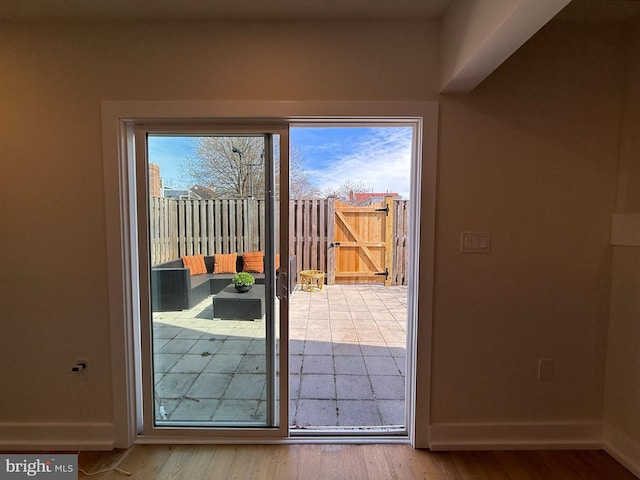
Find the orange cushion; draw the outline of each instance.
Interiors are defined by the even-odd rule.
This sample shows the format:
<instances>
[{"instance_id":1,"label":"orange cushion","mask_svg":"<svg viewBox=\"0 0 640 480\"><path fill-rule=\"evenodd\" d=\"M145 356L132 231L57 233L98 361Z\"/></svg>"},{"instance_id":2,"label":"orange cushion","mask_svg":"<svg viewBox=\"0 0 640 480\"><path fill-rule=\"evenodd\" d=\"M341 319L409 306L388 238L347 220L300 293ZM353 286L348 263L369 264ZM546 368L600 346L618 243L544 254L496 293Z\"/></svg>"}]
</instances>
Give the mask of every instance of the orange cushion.
<instances>
[{"instance_id":1,"label":"orange cushion","mask_svg":"<svg viewBox=\"0 0 640 480\"><path fill-rule=\"evenodd\" d=\"M184 267L190 269L190 275L195 275L200 274L207 273L206 267L203 254L198 254L200 255L186 256L182 257Z\"/></svg>"},{"instance_id":2,"label":"orange cushion","mask_svg":"<svg viewBox=\"0 0 640 480\"><path fill-rule=\"evenodd\" d=\"M277 272L279 270L280 262L280 256L281 255L277 254L275 256L275 268Z\"/></svg>"},{"instance_id":3,"label":"orange cushion","mask_svg":"<svg viewBox=\"0 0 640 480\"><path fill-rule=\"evenodd\" d=\"M215 264L214 267L214 273L237 273L236 270L237 253L232 253L230 254L215 254L214 257Z\"/></svg>"},{"instance_id":4,"label":"orange cushion","mask_svg":"<svg viewBox=\"0 0 640 480\"><path fill-rule=\"evenodd\" d=\"M243 270L245 272L260 273L264 272L264 251L259 251L257 252L243 252L243 261L244 265Z\"/></svg>"}]
</instances>

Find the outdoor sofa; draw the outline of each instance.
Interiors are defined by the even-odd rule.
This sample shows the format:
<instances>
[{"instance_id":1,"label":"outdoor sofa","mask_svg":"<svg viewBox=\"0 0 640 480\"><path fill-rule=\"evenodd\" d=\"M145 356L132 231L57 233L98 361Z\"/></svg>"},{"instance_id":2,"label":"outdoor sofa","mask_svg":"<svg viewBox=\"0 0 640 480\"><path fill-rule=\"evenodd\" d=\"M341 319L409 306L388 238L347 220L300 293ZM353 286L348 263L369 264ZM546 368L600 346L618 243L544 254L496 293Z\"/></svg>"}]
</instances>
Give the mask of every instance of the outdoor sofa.
<instances>
[{"instance_id":1,"label":"outdoor sofa","mask_svg":"<svg viewBox=\"0 0 640 480\"><path fill-rule=\"evenodd\" d=\"M207 273L192 275L189 269L184 266L182 258L155 265L151 270L151 294L153 312L178 311L192 308L210 295L214 295L218 293L231 283L234 273L214 273L215 267L215 256L204 256L204 261ZM296 255L289 257L289 287L291 292L295 288L296 276ZM236 272L241 272L244 268L244 261L242 253L237 253ZM252 273L257 284L265 284L265 273Z\"/></svg>"}]
</instances>

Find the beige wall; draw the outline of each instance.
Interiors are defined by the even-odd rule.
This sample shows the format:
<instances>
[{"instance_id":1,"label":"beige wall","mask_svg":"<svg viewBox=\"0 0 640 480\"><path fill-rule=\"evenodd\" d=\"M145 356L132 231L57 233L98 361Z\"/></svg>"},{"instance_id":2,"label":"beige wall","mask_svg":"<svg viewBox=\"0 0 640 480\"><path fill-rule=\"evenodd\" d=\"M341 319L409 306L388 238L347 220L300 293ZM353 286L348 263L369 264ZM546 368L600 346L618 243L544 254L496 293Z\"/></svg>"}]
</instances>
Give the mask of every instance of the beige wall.
<instances>
[{"instance_id":1,"label":"beige wall","mask_svg":"<svg viewBox=\"0 0 640 480\"><path fill-rule=\"evenodd\" d=\"M617 149L622 79L621 39L615 28L593 28L575 24L552 24L540 32L468 96L443 98L441 110L433 375L432 423L448 426L449 435L473 435L473 424L495 424L498 442L500 426L522 422L600 422L602 411L611 252L608 246L610 216L615 203ZM491 255L461 255L459 249L461 230L491 231L492 249ZM548 381L537 380L537 360L550 357L554 362L554 378Z\"/></svg>"},{"instance_id":2,"label":"beige wall","mask_svg":"<svg viewBox=\"0 0 640 480\"><path fill-rule=\"evenodd\" d=\"M0 149L3 153L0 201L5 256L0 284L4 328L1 343L5 367L0 374L4 393L0 415L0 431L20 437L22 424L112 422L111 363L109 337L100 104L101 100L423 100L437 97L438 25L418 22L310 24L147 23L74 25L0 24ZM469 96L442 98L438 187L436 273L432 363L432 422L437 425L602 422L611 261L608 224L616 202L616 173L623 65L619 29L555 24L545 28ZM491 255L460 255L458 238L462 230L488 230L493 234ZM71 382L66 371L77 358L89 358L91 375L80 386ZM542 383L536 379L537 358L554 358L554 379ZM421 304L421 329L426 324L426 305ZM427 377L422 364L418 382Z\"/></svg>"},{"instance_id":3,"label":"beige wall","mask_svg":"<svg viewBox=\"0 0 640 480\"><path fill-rule=\"evenodd\" d=\"M428 99L436 91L438 29L434 23L409 21L392 23L229 23L11 24L0 24L0 145L2 168L0 179L0 208L2 215L3 274L0 278L3 330L0 340L4 366L0 374L3 391L0 412L0 441L23 433L11 426L57 422L108 423L112 421L111 369L102 155L101 100L393 100ZM67 374L72 362L88 358L89 368L84 383L77 384ZM97 430L108 430L108 425L99 425Z\"/></svg>"},{"instance_id":4,"label":"beige wall","mask_svg":"<svg viewBox=\"0 0 640 480\"><path fill-rule=\"evenodd\" d=\"M636 466L640 457L640 246L613 246L613 257L610 324L608 341L607 370L605 394L605 413L604 417L608 439L622 449L629 442L636 445L626 451L627 456L636 459ZM640 213L640 28L640 18L630 25L625 39L627 67L625 84L620 149L620 161L617 212L621 214Z\"/></svg>"}]
</instances>

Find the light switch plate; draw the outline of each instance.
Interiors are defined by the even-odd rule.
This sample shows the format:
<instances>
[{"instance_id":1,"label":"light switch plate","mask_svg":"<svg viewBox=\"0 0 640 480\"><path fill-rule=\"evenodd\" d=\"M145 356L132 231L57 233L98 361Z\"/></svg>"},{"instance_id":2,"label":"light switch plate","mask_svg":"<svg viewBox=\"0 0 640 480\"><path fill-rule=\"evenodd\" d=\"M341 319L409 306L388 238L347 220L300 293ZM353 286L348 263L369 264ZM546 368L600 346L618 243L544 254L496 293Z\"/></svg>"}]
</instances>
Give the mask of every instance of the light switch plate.
<instances>
[{"instance_id":1,"label":"light switch plate","mask_svg":"<svg viewBox=\"0 0 640 480\"><path fill-rule=\"evenodd\" d=\"M461 253L490 253L491 249L491 236L490 232L461 232Z\"/></svg>"}]
</instances>

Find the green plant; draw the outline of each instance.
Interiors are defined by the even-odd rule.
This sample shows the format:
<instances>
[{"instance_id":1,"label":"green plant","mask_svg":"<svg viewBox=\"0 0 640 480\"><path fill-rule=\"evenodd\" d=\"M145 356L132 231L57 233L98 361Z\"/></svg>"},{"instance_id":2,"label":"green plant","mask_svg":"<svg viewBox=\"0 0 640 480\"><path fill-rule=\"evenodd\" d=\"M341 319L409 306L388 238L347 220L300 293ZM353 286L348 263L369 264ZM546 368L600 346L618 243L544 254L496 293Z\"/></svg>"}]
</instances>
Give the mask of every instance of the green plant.
<instances>
[{"instance_id":1,"label":"green plant","mask_svg":"<svg viewBox=\"0 0 640 480\"><path fill-rule=\"evenodd\" d=\"M234 275L232 280L233 284L237 286L247 286L255 284L255 278L251 274L244 272L239 272Z\"/></svg>"}]
</instances>

